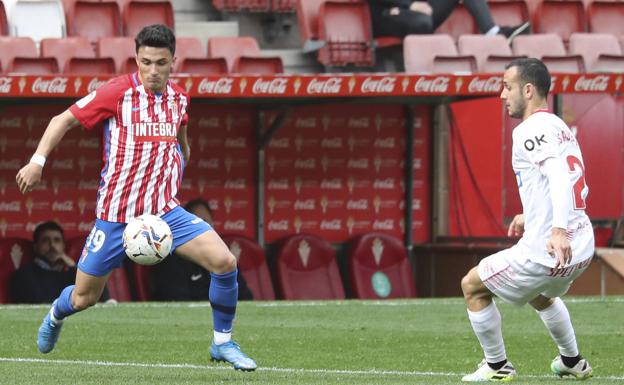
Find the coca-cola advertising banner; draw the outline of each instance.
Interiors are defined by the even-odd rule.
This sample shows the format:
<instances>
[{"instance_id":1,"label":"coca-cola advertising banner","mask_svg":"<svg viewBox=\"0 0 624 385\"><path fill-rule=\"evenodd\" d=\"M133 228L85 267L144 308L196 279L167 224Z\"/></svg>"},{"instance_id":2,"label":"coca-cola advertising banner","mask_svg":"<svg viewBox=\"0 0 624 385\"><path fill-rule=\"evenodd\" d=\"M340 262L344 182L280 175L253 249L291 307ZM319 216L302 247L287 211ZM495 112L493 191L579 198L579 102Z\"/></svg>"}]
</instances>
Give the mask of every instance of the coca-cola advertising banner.
<instances>
[{"instance_id":1,"label":"coca-cola advertising banner","mask_svg":"<svg viewBox=\"0 0 624 385\"><path fill-rule=\"evenodd\" d=\"M185 89L191 97L212 98L287 98L332 97L425 96L447 96L492 95L502 92L502 76L482 74L474 75L412 75L397 73L393 74L347 74L258 76L248 75L214 76L203 77L193 76L172 76L172 80ZM8 75L0 77L0 97L76 97L85 95L106 82L111 77L93 76L15 76ZM552 74L551 93L615 93L624 91L624 74Z\"/></svg>"}]
</instances>

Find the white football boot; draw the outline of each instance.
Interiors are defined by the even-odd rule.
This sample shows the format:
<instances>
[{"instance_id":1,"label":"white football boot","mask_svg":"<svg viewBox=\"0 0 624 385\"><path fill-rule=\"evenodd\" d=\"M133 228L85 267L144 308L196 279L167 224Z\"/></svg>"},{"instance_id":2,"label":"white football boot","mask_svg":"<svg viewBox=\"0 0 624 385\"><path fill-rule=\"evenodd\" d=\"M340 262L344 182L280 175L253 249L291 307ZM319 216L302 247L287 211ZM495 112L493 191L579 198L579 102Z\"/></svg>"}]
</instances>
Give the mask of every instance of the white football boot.
<instances>
[{"instance_id":1,"label":"white football boot","mask_svg":"<svg viewBox=\"0 0 624 385\"><path fill-rule=\"evenodd\" d=\"M462 382L507 382L511 381L517 377L517 374L513 366L510 361L507 361L504 366L497 370L491 368L484 358L479 365L478 369L473 373L466 375L462 378Z\"/></svg>"},{"instance_id":2,"label":"white football boot","mask_svg":"<svg viewBox=\"0 0 624 385\"><path fill-rule=\"evenodd\" d=\"M581 359L575 366L571 368L566 366L559 355L551 362L551 368L552 372L560 377L567 376L572 376L579 380L586 380L592 376L592 369L586 359Z\"/></svg>"}]
</instances>

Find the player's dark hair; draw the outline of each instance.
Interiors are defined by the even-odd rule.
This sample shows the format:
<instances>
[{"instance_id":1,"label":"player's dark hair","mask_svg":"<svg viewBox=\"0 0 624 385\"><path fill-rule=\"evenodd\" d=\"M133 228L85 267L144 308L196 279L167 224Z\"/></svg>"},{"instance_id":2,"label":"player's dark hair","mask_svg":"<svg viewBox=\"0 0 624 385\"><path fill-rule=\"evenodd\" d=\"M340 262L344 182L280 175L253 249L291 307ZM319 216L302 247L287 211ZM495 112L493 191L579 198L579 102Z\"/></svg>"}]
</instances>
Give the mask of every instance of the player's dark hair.
<instances>
[{"instance_id":1,"label":"player's dark hair","mask_svg":"<svg viewBox=\"0 0 624 385\"><path fill-rule=\"evenodd\" d=\"M139 48L143 46L162 48L168 48L173 56L175 54L176 44L175 36L172 30L166 26L161 24L155 24L144 27L137 35L135 39L136 51L138 53Z\"/></svg>"},{"instance_id":2,"label":"player's dark hair","mask_svg":"<svg viewBox=\"0 0 624 385\"><path fill-rule=\"evenodd\" d=\"M36 244L44 231L52 230L57 231L59 231L63 237L64 239L64 232L61 226L57 223L53 221L50 221L39 224L35 229L33 235L33 240Z\"/></svg>"},{"instance_id":3,"label":"player's dark hair","mask_svg":"<svg viewBox=\"0 0 624 385\"><path fill-rule=\"evenodd\" d=\"M208 202L205 200L201 198L196 198L186 203L184 207L187 211L192 212L195 207L199 207L200 206L205 208L209 213L211 217L214 217L213 212Z\"/></svg>"},{"instance_id":4,"label":"player's dark hair","mask_svg":"<svg viewBox=\"0 0 624 385\"><path fill-rule=\"evenodd\" d=\"M517 67L519 80L522 87L526 84L530 83L536 88L537 92L541 97L546 98L550 89L551 83L551 77L547 68L543 62L535 58L519 58L511 61L505 68L506 69L513 67Z\"/></svg>"}]
</instances>

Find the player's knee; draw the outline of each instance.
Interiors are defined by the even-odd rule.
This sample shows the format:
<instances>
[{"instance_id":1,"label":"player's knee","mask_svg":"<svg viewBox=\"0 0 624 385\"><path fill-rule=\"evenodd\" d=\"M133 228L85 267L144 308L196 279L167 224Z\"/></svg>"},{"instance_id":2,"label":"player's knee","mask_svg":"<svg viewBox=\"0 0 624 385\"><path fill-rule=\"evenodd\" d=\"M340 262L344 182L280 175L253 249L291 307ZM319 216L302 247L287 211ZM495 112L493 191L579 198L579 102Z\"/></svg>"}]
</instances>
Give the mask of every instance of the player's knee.
<instances>
[{"instance_id":1,"label":"player's knee","mask_svg":"<svg viewBox=\"0 0 624 385\"><path fill-rule=\"evenodd\" d=\"M236 258L228 249L213 258L211 262L211 268L210 270L216 273L220 274L229 272L235 270L237 266Z\"/></svg>"},{"instance_id":2,"label":"player's knee","mask_svg":"<svg viewBox=\"0 0 624 385\"><path fill-rule=\"evenodd\" d=\"M72 298L72 305L76 311L81 311L86 309L96 304L99 297L91 294L90 292L86 294L75 294Z\"/></svg>"},{"instance_id":3,"label":"player's knee","mask_svg":"<svg viewBox=\"0 0 624 385\"><path fill-rule=\"evenodd\" d=\"M474 285L472 285L469 276L470 275L466 275L462 278L461 283L461 287L464 297L468 298L466 296L471 295L474 287Z\"/></svg>"}]
</instances>

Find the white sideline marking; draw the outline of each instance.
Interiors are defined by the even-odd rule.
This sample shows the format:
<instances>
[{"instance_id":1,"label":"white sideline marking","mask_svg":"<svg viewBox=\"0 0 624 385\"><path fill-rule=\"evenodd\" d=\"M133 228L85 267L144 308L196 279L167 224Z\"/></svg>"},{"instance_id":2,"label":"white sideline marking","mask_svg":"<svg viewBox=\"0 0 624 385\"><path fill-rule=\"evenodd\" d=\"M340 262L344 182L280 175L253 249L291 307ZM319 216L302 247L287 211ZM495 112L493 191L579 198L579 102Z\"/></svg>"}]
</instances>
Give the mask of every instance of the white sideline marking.
<instances>
[{"instance_id":1,"label":"white sideline marking","mask_svg":"<svg viewBox=\"0 0 624 385\"><path fill-rule=\"evenodd\" d=\"M212 366L188 364L175 364L153 363L100 361L78 360L57 360L30 358L22 358L0 357L0 362L27 363L37 363L63 365L83 365L109 367L131 367L173 369L171 368L208 370L233 370L230 366ZM445 372L409 371L383 370L355 370L321 369L287 368L269 367L259 367L257 371L269 372L311 374L364 375L384 376L388 375L403 376L438 376L442 377L461 376L467 373ZM624 381L624 376L596 376L592 379L601 380ZM520 374L519 378L554 379L554 375L526 375Z\"/></svg>"}]
</instances>

